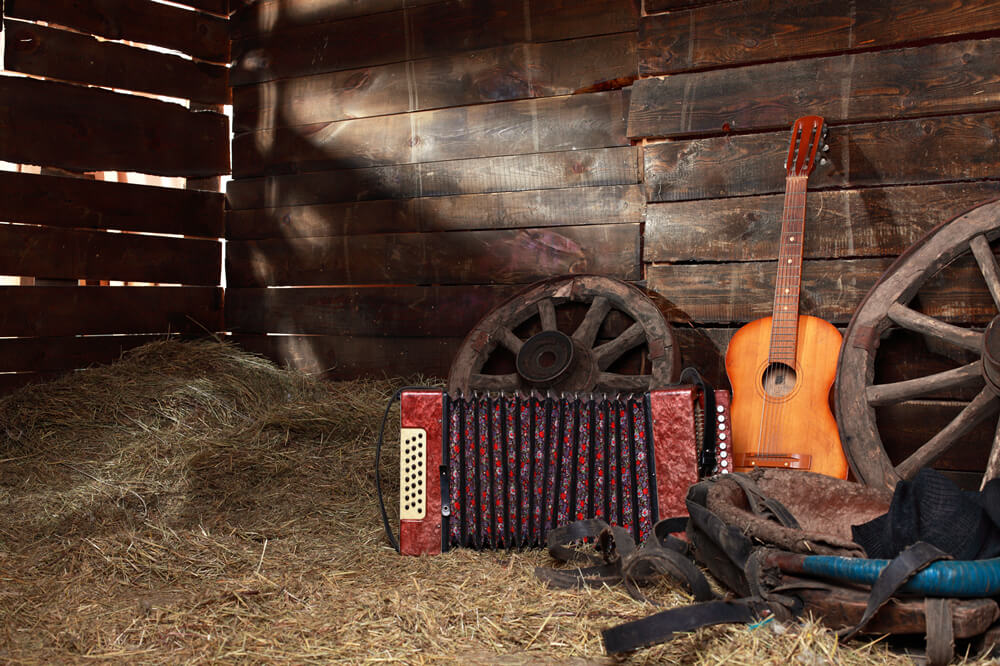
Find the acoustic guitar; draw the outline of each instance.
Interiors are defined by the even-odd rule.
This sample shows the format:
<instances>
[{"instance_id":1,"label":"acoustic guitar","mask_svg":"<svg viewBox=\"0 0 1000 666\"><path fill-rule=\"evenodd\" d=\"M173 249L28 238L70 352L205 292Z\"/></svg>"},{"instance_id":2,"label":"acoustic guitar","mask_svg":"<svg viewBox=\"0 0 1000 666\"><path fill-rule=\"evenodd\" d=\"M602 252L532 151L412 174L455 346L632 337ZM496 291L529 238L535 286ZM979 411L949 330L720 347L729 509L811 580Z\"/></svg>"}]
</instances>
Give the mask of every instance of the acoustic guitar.
<instances>
[{"instance_id":1,"label":"acoustic guitar","mask_svg":"<svg viewBox=\"0 0 1000 666\"><path fill-rule=\"evenodd\" d=\"M754 321L739 329L730 342L725 359L726 369L733 389L731 415L733 466L737 472L761 467L803 469L843 479L847 478L848 464L841 445L837 426L829 405L829 393L834 381L842 337L833 325L818 318L799 314L799 303L807 181L825 137L824 120L817 116L806 116L795 121L786 166L786 190L772 316Z\"/></svg>"}]
</instances>

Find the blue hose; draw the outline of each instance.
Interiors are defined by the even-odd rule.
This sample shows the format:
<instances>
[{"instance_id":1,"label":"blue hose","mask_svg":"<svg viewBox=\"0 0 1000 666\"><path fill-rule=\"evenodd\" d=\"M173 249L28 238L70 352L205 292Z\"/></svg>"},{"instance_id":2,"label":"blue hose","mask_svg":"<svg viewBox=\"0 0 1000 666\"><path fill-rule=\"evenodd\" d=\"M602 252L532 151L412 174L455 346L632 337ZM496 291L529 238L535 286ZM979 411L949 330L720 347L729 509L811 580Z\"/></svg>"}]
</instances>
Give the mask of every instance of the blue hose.
<instances>
[{"instance_id":1,"label":"blue hose","mask_svg":"<svg viewBox=\"0 0 1000 666\"><path fill-rule=\"evenodd\" d=\"M991 597L1000 594L1000 558L958 561L946 560L934 562L915 574L899 591L924 596L951 597ZM803 560L803 572L811 574L848 582L872 585L891 560L838 557L834 556L805 556Z\"/></svg>"}]
</instances>

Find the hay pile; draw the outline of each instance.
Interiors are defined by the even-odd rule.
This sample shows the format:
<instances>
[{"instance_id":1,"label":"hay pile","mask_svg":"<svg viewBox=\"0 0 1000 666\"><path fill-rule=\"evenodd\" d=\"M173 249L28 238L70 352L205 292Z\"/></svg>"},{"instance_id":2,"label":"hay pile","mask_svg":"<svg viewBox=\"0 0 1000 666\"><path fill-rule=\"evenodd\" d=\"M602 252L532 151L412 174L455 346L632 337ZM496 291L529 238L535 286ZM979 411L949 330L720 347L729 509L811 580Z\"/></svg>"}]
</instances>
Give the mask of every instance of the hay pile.
<instances>
[{"instance_id":1,"label":"hay pile","mask_svg":"<svg viewBox=\"0 0 1000 666\"><path fill-rule=\"evenodd\" d=\"M56 382L27 388L0 401L0 660L13 664L122 662L161 663L235 662L348 663L374 662L504 664L551 663L617 663L602 654L600 628L654 612L615 588L555 592L538 585L531 572L549 561L545 553L480 553L460 551L433 558L402 558L386 546L373 491L374 440L385 404L401 381L320 382L222 344L161 341L139 348L112 366L79 372ZM743 627L713 627L629 656L628 663L879 664L897 661L879 644L839 648L830 633L813 624L774 631L771 624L751 632ZM384 474L395 498L396 434L390 433ZM686 603L684 594L660 589L658 597Z\"/></svg>"}]
</instances>

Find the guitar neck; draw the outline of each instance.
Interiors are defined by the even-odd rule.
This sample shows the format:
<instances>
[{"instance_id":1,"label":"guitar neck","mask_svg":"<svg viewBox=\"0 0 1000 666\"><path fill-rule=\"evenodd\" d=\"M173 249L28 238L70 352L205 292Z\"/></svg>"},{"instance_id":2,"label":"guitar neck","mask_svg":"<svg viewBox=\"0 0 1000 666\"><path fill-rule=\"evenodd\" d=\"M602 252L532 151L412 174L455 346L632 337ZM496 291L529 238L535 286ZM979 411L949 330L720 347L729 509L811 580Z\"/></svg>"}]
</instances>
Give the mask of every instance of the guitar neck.
<instances>
[{"instance_id":1,"label":"guitar neck","mask_svg":"<svg viewBox=\"0 0 1000 666\"><path fill-rule=\"evenodd\" d=\"M799 302L803 253L803 237L808 174L787 175L781 235L778 257L778 266L772 315L772 329L769 354L772 361L794 365L797 345Z\"/></svg>"}]
</instances>

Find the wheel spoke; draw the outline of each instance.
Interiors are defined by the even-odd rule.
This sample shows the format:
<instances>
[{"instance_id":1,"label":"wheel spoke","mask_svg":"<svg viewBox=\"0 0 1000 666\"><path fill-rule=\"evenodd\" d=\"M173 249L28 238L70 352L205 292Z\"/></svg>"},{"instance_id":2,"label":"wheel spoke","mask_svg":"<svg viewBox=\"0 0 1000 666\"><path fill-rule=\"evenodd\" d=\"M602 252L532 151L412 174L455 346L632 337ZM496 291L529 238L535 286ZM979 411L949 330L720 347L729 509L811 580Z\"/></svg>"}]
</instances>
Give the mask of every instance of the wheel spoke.
<instances>
[{"instance_id":1,"label":"wheel spoke","mask_svg":"<svg viewBox=\"0 0 1000 666\"><path fill-rule=\"evenodd\" d=\"M973 385L982 382L982 366L980 360L961 367L910 380L870 386L866 389L866 398L869 405L874 407L894 404L929 394L937 391Z\"/></svg>"},{"instance_id":2,"label":"wheel spoke","mask_svg":"<svg viewBox=\"0 0 1000 666\"><path fill-rule=\"evenodd\" d=\"M524 343L524 341L514 334L513 331L508 328L501 328L494 335L495 339L506 348L515 354L515 355L519 353Z\"/></svg>"},{"instance_id":3,"label":"wheel spoke","mask_svg":"<svg viewBox=\"0 0 1000 666\"><path fill-rule=\"evenodd\" d=\"M596 296L592 302L584 319L573 334L573 339L581 344L588 349L592 347L600 327L611 308L611 303L605 296Z\"/></svg>"},{"instance_id":4,"label":"wheel spoke","mask_svg":"<svg viewBox=\"0 0 1000 666\"><path fill-rule=\"evenodd\" d=\"M996 306L1000 309L1000 268L987 240L984 235L977 235L970 242L970 246Z\"/></svg>"},{"instance_id":5,"label":"wheel spoke","mask_svg":"<svg viewBox=\"0 0 1000 666\"><path fill-rule=\"evenodd\" d=\"M981 485L981 491L987 482L1000 475L1000 420L998 422L992 445L990 454Z\"/></svg>"},{"instance_id":6,"label":"wheel spoke","mask_svg":"<svg viewBox=\"0 0 1000 666\"><path fill-rule=\"evenodd\" d=\"M965 349L977 352L982 352L982 333L943 322L930 316L919 312L896 302L887 311L889 318L898 325L909 330L943 340Z\"/></svg>"},{"instance_id":7,"label":"wheel spoke","mask_svg":"<svg viewBox=\"0 0 1000 666\"><path fill-rule=\"evenodd\" d=\"M554 302L550 298L546 298L539 301L537 306L541 323L542 330L546 331L553 330L557 330L557 322Z\"/></svg>"},{"instance_id":8,"label":"wheel spoke","mask_svg":"<svg viewBox=\"0 0 1000 666\"><path fill-rule=\"evenodd\" d=\"M904 479L912 478L920 469L930 464L957 442L979 422L996 412L1000 403L995 393L989 387L985 387L950 423L910 456L896 467L897 473Z\"/></svg>"},{"instance_id":9,"label":"wheel spoke","mask_svg":"<svg viewBox=\"0 0 1000 666\"><path fill-rule=\"evenodd\" d=\"M651 375L629 375L614 373L602 372L598 375L596 386L601 389L621 391L640 392L647 391L650 385Z\"/></svg>"},{"instance_id":10,"label":"wheel spoke","mask_svg":"<svg viewBox=\"0 0 1000 666\"><path fill-rule=\"evenodd\" d=\"M516 390L521 387L518 373L509 373L500 375L478 374L471 374L469 382L469 387L470 391L493 391Z\"/></svg>"},{"instance_id":11,"label":"wheel spoke","mask_svg":"<svg viewBox=\"0 0 1000 666\"><path fill-rule=\"evenodd\" d=\"M638 322L636 322L621 334L612 340L593 349L594 358L599 370L605 370L617 359L623 354L645 340L645 328Z\"/></svg>"}]
</instances>

